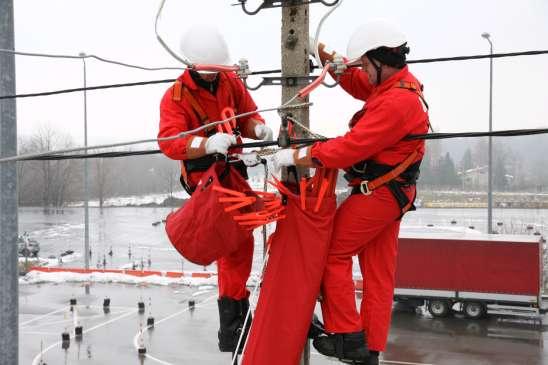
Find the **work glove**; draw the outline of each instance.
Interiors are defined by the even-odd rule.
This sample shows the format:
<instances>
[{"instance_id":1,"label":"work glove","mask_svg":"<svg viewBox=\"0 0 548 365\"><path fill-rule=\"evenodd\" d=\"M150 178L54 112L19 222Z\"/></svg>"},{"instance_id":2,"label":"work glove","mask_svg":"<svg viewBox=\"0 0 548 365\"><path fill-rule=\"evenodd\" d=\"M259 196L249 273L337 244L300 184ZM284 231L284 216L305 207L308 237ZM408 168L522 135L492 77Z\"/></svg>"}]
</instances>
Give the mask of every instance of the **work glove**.
<instances>
[{"instance_id":1,"label":"work glove","mask_svg":"<svg viewBox=\"0 0 548 365\"><path fill-rule=\"evenodd\" d=\"M257 138L264 141L272 141L273 139L273 132L271 128L263 124L258 124L254 127L254 131Z\"/></svg>"},{"instance_id":2,"label":"work glove","mask_svg":"<svg viewBox=\"0 0 548 365\"><path fill-rule=\"evenodd\" d=\"M285 167L295 165L294 154L295 150L290 148L291 149L284 149L277 152L273 155L273 162L275 170L279 170L281 167Z\"/></svg>"},{"instance_id":3,"label":"work glove","mask_svg":"<svg viewBox=\"0 0 548 365\"><path fill-rule=\"evenodd\" d=\"M221 154L226 155L230 146L236 143L236 138L234 135L223 133L217 133L212 136L208 138L205 144L205 150L206 154L220 153Z\"/></svg>"}]
</instances>

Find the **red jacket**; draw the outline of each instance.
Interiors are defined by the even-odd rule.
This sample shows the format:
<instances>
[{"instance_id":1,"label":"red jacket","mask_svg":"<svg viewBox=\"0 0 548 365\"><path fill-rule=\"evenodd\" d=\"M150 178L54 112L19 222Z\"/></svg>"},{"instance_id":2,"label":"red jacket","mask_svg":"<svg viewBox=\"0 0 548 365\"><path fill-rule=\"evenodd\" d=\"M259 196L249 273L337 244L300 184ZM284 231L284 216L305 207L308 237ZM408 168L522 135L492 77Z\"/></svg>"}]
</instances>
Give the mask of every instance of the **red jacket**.
<instances>
[{"instance_id":1,"label":"red jacket","mask_svg":"<svg viewBox=\"0 0 548 365\"><path fill-rule=\"evenodd\" d=\"M241 80L233 73L219 73L220 78L216 95L211 94L206 90L197 86L191 77L187 69L178 79L191 93L207 115L209 122L221 120L221 111L228 106L233 108L237 114L255 111L257 107ZM173 99L174 85L165 92L160 105L160 125L158 137L168 137L176 135L182 132L197 128L203 125L188 100L183 97L179 102ZM179 160L188 159L187 152L188 141L193 137L189 135L175 140L159 142L159 146L163 153L172 159ZM244 137L255 138L253 128L255 124L249 121L254 120L265 123L260 114L256 113L236 120ZM193 135L205 137L207 131L201 131Z\"/></svg>"},{"instance_id":2,"label":"red jacket","mask_svg":"<svg viewBox=\"0 0 548 365\"><path fill-rule=\"evenodd\" d=\"M205 113L209 122L221 120L221 112L226 107L234 108L236 114L256 111L257 107L241 80L233 73L219 73L219 84L215 95L196 85L187 69L178 79L182 86L187 88ZM183 96L178 99L174 95L177 91L174 83L165 93L160 103L160 121L158 137L172 137L182 132L197 128L204 125L189 101ZM192 159L204 154L205 140L201 142L201 147L189 155L189 150L193 136L205 137L207 133L206 129L201 131L175 140L158 142L162 152L171 159L178 160ZM264 119L257 113L242 118L238 118L237 122L243 137L255 138L254 127L258 122L264 123ZM196 184L202 173L192 173L188 180L190 185Z\"/></svg>"},{"instance_id":3,"label":"red jacket","mask_svg":"<svg viewBox=\"0 0 548 365\"><path fill-rule=\"evenodd\" d=\"M410 141L401 140L408 134L422 134L428 132L428 113L426 107L418 95L411 90L399 87L401 81L412 83L420 87L418 80L411 74L407 66L376 87L369 83L367 75L361 69L355 68L350 69L341 76L340 85L352 96L366 102L361 111L356 114L351 123L351 130L344 135L330 140L326 142L314 144L311 149L311 158L320 162L324 166L330 168L346 168L362 160L372 160L380 164L395 165L401 162L413 152L418 149L419 153L417 160L421 159L424 153L424 141L420 140Z\"/></svg>"}]
</instances>

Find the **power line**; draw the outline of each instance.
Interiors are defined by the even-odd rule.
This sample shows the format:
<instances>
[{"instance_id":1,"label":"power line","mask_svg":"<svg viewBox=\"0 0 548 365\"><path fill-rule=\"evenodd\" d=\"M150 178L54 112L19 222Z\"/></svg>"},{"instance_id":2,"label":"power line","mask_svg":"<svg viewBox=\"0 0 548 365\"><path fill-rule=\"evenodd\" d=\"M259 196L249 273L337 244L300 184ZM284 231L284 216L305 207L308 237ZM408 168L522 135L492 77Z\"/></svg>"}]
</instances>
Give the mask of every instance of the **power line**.
<instances>
[{"instance_id":1,"label":"power line","mask_svg":"<svg viewBox=\"0 0 548 365\"><path fill-rule=\"evenodd\" d=\"M208 123L191 130L181 132L174 136L150 139L139 140L101 145L80 147L73 147L59 150L26 154L0 158L0 163L11 162L23 160L31 160L38 157L69 153L72 152L93 150L111 148L140 144L151 143L156 143L166 141L175 140L198 132L230 121L236 119L262 112L280 111L284 110L297 109L311 106L313 103L306 102L304 103L291 104L287 103L276 107L261 109L243 113L221 120Z\"/></svg>"},{"instance_id":2,"label":"power line","mask_svg":"<svg viewBox=\"0 0 548 365\"><path fill-rule=\"evenodd\" d=\"M96 90L112 88L128 87L146 85L164 83L174 82L176 79L166 79L162 80L156 80L140 82L115 84L95 86L84 88L76 88L43 92L23 94L8 95L0 96L0 100L19 98L44 96L68 93L77 92L87 90ZM438 58L411 60L406 62L410 64L431 63L439 62L473 60L489 58L498 58L524 56L528 56L548 54L548 50L537 50L533 51L529 51L506 53L479 55ZM272 73L278 73L282 71L278 69L252 72L249 75L260 75ZM80 57L71 56L71 57L80 58Z\"/></svg>"},{"instance_id":3,"label":"power line","mask_svg":"<svg viewBox=\"0 0 548 365\"><path fill-rule=\"evenodd\" d=\"M537 129L526 129L506 130L487 132L469 132L447 133L432 133L428 134L408 135L404 140L428 140L443 139L462 138L466 138L489 137L487 136L496 137L502 137L525 136L531 135L544 134L548 133L548 128L539 128Z\"/></svg>"},{"instance_id":4,"label":"power line","mask_svg":"<svg viewBox=\"0 0 548 365\"><path fill-rule=\"evenodd\" d=\"M537 55L548 54L548 50L536 50L534 51L528 51L518 52L504 53L479 55L450 57L425 59L411 60L407 61L408 64L433 63L437 62L456 61L473 60L491 58L503 58L507 57L528 56Z\"/></svg>"},{"instance_id":5,"label":"power line","mask_svg":"<svg viewBox=\"0 0 548 365\"><path fill-rule=\"evenodd\" d=\"M161 80L156 80L137 82L129 83L113 84L87 87L66 89L44 92L12 95L0 96L0 100L18 98L22 98L53 95L84 91L126 87L148 85L154 84L169 83L173 82L177 79L163 79Z\"/></svg>"},{"instance_id":6,"label":"power line","mask_svg":"<svg viewBox=\"0 0 548 365\"><path fill-rule=\"evenodd\" d=\"M120 61L112 60L99 56L92 54L86 54L82 56L66 55L58 54L38 53L17 51L6 49L0 49L0 52L13 54L17 55L37 57L51 58L70 59L87 59L85 58L94 59L103 62L120 66L148 71L176 70L180 71L186 69L183 67L148 67L126 63Z\"/></svg>"},{"instance_id":7,"label":"power line","mask_svg":"<svg viewBox=\"0 0 548 365\"><path fill-rule=\"evenodd\" d=\"M489 132L468 132L446 133L437 133L409 135L403 140L428 140L441 139L464 138L474 138L491 136L494 137L504 137L525 136L543 134L548 134L548 128L541 128L537 129L527 129L505 130ZM25 161L34 161L55 160L76 159L99 158L111 158L159 154L161 150L144 150L140 151L127 151L105 152L90 154L77 154L67 155L54 153L31 157L22 157L18 160ZM257 148L279 146L277 141L259 141L234 145L233 148ZM290 145L309 145L318 142L328 141L331 138L303 138L290 140Z\"/></svg>"}]
</instances>

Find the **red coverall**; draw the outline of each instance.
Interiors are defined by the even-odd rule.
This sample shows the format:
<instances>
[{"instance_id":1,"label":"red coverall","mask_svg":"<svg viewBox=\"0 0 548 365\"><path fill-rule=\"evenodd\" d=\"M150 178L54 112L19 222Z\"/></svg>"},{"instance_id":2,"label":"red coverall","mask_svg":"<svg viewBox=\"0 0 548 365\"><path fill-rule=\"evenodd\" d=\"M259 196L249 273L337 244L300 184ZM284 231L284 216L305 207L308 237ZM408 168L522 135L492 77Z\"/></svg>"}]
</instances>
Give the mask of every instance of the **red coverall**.
<instances>
[{"instance_id":1,"label":"red coverall","mask_svg":"<svg viewBox=\"0 0 548 365\"><path fill-rule=\"evenodd\" d=\"M241 80L233 73L219 73L219 83L215 96L202 87L198 87L187 70L178 79L182 86L187 88L206 114L210 122L221 120L221 112L226 107L234 108L236 114L256 111L257 107ZM218 269L218 275L219 297L227 297L237 300L247 298L249 294L246 284L251 269L253 252L253 237L250 232L247 242L240 249L229 256L221 258L217 261ZM197 128L203 125L197 113L189 101L184 96L178 101L174 97L175 85L167 90L162 99L160 106L160 125L158 137L168 137ZM175 160L185 160L200 157L191 146L192 140L196 136L206 137L206 130L174 140L159 142L159 146L162 152L168 157ZM263 117L256 113L236 120L243 137L255 138L254 128L257 122L264 123ZM194 185L200 180L201 172L192 172L187 180L190 185ZM202 156L204 152L205 139L201 144Z\"/></svg>"},{"instance_id":2,"label":"red coverall","mask_svg":"<svg viewBox=\"0 0 548 365\"><path fill-rule=\"evenodd\" d=\"M323 299L322 308L326 331L334 333L347 333L365 330L368 345L371 350L383 351L386 345L390 323L394 286L396 260L401 211L393 195L386 186L382 186L369 195L357 194L349 196L336 212L333 234L322 284ZM343 136L312 146L308 158L328 168L347 168L361 160L372 160L379 164L396 166L407 158L413 151L418 150L417 162L424 154L424 141L402 141L407 134L420 134L428 132L428 118L427 109L417 94L411 90L397 87L401 80L420 85L406 66L376 87L369 83L367 74L356 68L348 70L340 79L341 86L352 96L366 102L362 110L356 114L351 123L351 130ZM364 294L361 305L361 318L356 309L354 283L352 277L352 255L358 255L364 283ZM414 199L415 185L402 188L410 199Z\"/></svg>"}]
</instances>

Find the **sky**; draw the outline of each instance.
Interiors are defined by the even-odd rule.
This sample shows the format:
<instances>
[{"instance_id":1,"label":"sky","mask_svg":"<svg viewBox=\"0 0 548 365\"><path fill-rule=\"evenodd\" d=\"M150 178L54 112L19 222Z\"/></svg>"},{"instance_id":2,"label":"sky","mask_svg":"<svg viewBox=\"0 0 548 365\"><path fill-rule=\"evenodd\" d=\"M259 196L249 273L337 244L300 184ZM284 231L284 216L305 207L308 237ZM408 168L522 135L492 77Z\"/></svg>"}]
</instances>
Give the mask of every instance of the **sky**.
<instances>
[{"instance_id":1,"label":"sky","mask_svg":"<svg viewBox=\"0 0 548 365\"><path fill-rule=\"evenodd\" d=\"M348 38L359 25L370 18L386 18L400 25L407 36L412 59L484 54L489 53L489 44L481 35L484 31L491 34L495 53L548 49L548 0L461 0L457 1L409 0L376 1L344 0L343 4L328 18L321 29L320 40L345 55ZM182 65L165 51L155 38L154 23L160 0L15 0L15 49L19 51L77 55L82 52L128 63L151 67L178 67ZM246 15L239 6L231 6L237 0L166 0L158 31L173 50L177 50L181 34L192 24L199 22L214 23L224 32L233 60L247 58L252 71L280 68L281 9L266 9L253 16ZM430 106L430 118L436 132L482 131L488 130L489 64L487 60L411 65L410 69L424 85L426 98ZM494 60L493 125L494 130L548 127L548 55ZM170 84L88 91L88 145L153 138L157 135L159 119L159 101ZM83 93L17 99L18 135L28 136L46 125L70 135L77 146L83 144ZM16 56L16 93L27 93L83 86L83 61ZM321 87L311 95L311 130L330 137L345 133L349 119L363 105L339 88L329 89ZM177 78L179 71L140 71L87 60L87 82L89 86L171 78ZM280 105L280 87L270 86L251 92L260 109ZM319 20L330 9L318 3L310 5L310 30L313 35ZM280 119L276 113L264 113L267 124L277 131ZM261 1L249 0L249 8L255 8ZM156 148L153 143L132 148ZM253 85L261 80L253 76L248 82Z\"/></svg>"}]
</instances>

